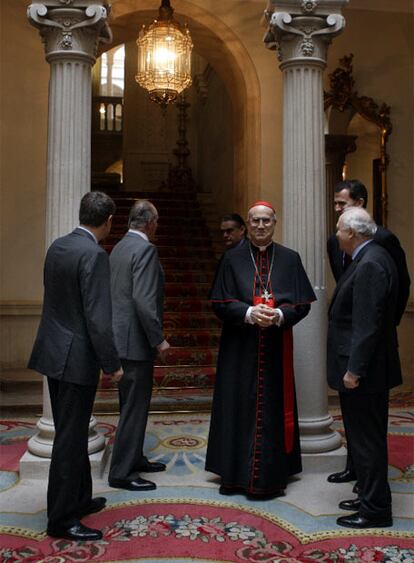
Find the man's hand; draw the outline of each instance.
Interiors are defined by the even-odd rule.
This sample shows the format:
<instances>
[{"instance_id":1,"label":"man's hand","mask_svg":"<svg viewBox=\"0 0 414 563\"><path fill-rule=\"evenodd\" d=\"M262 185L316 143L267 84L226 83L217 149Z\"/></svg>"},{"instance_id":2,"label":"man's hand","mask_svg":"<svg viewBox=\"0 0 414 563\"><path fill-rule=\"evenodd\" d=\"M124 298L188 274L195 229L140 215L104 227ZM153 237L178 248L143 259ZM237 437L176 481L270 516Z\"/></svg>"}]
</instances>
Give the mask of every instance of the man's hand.
<instances>
[{"instance_id":1,"label":"man's hand","mask_svg":"<svg viewBox=\"0 0 414 563\"><path fill-rule=\"evenodd\" d=\"M170 348L170 345L165 339L162 343L157 346L157 350L162 361L165 361L166 357L166 353L169 348Z\"/></svg>"},{"instance_id":2,"label":"man's hand","mask_svg":"<svg viewBox=\"0 0 414 563\"><path fill-rule=\"evenodd\" d=\"M103 374L110 379L111 383L118 383L121 379L124 373L123 369L122 367L113 373Z\"/></svg>"},{"instance_id":3,"label":"man's hand","mask_svg":"<svg viewBox=\"0 0 414 563\"><path fill-rule=\"evenodd\" d=\"M347 389L353 389L359 386L359 382L360 378L357 376L348 371L344 375L343 379L344 385Z\"/></svg>"},{"instance_id":4,"label":"man's hand","mask_svg":"<svg viewBox=\"0 0 414 563\"><path fill-rule=\"evenodd\" d=\"M276 319L279 315L276 310L272 308L265 304L261 303L252 307L250 315L251 320L260 327L265 328L270 326L277 323Z\"/></svg>"}]
</instances>

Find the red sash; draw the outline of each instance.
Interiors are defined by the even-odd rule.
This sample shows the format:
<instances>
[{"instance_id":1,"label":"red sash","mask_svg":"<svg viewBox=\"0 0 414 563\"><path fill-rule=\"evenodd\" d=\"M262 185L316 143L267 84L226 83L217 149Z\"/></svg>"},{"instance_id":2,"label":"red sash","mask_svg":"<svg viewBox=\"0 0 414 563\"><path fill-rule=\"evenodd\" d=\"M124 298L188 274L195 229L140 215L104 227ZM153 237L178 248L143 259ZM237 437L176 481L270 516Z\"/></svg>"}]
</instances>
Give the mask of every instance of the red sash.
<instances>
[{"instance_id":1,"label":"red sash","mask_svg":"<svg viewBox=\"0 0 414 563\"><path fill-rule=\"evenodd\" d=\"M292 327L283 331L283 363L284 385L284 421L285 449L286 453L291 453L293 449L294 439L294 384L293 361L293 342Z\"/></svg>"}]
</instances>

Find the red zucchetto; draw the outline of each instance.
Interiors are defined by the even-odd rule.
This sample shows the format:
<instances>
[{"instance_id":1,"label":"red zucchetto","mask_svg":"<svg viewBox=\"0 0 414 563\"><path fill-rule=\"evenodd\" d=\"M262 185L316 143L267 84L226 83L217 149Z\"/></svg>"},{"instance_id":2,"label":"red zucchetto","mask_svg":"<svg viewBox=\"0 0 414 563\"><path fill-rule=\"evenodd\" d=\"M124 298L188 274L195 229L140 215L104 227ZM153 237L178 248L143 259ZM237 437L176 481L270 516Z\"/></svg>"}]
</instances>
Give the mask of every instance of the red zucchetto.
<instances>
[{"instance_id":1,"label":"red zucchetto","mask_svg":"<svg viewBox=\"0 0 414 563\"><path fill-rule=\"evenodd\" d=\"M249 206L249 210L257 206L264 206L271 209L275 214L276 212L274 208L269 202L263 201L258 201Z\"/></svg>"}]
</instances>

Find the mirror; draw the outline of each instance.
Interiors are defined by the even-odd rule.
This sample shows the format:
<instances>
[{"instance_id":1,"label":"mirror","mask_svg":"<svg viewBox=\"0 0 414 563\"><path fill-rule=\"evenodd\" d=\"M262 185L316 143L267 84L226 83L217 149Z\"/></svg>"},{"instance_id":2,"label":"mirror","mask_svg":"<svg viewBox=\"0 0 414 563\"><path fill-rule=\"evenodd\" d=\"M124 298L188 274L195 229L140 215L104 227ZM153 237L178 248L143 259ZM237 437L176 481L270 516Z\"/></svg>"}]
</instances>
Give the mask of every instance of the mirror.
<instances>
[{"instance_id":1,"label":"mirror","mask_svg":"<svg viewBox=\"0 0 414 563\"><path fill-rule=\"evenodd\" d=\"M336 219L333 204L334 185L341 180L357 178L364 183L368 191L368 208L377 224L387 226L387 193L386 172L388 164L386 149L387 140L392 131L392 125L390 119L390 107L384 103L380 106L371 98L359 95L356 90L352 70L353 53L340 59L340 66L329 75L331 89L324 95L325 123L325 140L327 191L327 222L329 233L333 233Z\"/></svg>"}]
</instances>

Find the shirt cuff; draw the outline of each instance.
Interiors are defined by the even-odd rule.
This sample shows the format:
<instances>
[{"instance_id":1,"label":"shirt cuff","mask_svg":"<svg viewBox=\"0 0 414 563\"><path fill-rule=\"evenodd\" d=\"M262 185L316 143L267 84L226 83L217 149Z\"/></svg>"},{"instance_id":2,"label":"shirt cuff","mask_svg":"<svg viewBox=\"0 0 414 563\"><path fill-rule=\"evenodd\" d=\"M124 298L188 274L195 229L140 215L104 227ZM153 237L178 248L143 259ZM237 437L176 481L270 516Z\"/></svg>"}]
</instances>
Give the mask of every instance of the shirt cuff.
<instances>
[{"instance_id":1,"label":"shirt cuff","mask_svg":"<svg viewBox=\"0 0 414 563\"><path fill-rule=\"evenodd\" d=\"M275 308L276 311L279 315L278 321L274 324L279 327L284 323L284 316L282 310L278 308Z\"/></svg>"},{"instance_id":2,"label":"shirt cuff","mask_svg":"<svg viewBox=\"0 0 414 563\"><path fill-rule=\"evenodd\" d=\"M158 345L157 344L157 348L158 352L162 352L166 350L170 347L169 343L164 339L164 341Z\"/></svg>"},{"instance_id":3,"label":"shirt cuff","mask_svg":"<svg viewBox=\"0 0 414 563\"><path fill-rule=\"evenodd\" d=\"M249 307L246 312L245 319L245 323L252 324L254 324L254 322L251 318L251 312L253 308L254 307L250 306Z\"/></svg>"}]
</instances>

